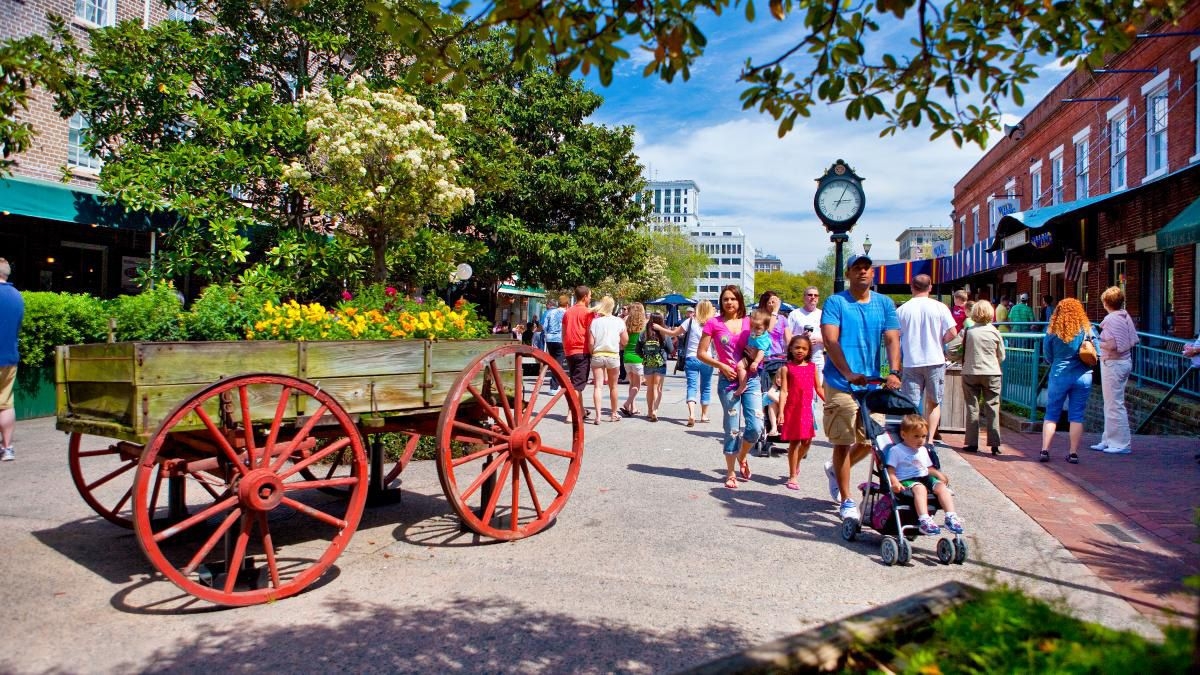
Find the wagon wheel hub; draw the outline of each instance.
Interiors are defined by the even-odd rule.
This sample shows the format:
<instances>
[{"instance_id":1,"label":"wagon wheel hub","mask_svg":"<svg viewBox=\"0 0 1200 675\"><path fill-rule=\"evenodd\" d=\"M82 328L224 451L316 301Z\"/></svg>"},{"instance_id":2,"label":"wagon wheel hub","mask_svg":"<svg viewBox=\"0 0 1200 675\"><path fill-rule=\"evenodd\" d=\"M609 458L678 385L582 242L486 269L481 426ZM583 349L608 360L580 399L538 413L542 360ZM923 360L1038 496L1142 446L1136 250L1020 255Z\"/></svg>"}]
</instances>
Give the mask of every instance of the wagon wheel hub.
<instances>
[{"instance_id":1,"label":"wagon wheel hub","mask_svg":"<svg viewBox=\"0 0 1200 675\"><path fill-rule=\"evenodd\" d=\"M248 473L240 482L238 488L240 503L247 509L261 512L270 511L280 504L284 496L284 489L282 481L274 472L268 469L257 469Z\"/></svg>"},{"instance_id":2,"label":"wagon wheel hub","mask_svg":"<svg viewBox=\"0 0 1200 675\"><path fill-rule=\"evenodd\" d=\"M513 430L509 442L511 454L517 459L523 459L535 456L541 448L542 442L540 434L531 427L527 426L522 426Z\"/></svg>"}]
</instances>

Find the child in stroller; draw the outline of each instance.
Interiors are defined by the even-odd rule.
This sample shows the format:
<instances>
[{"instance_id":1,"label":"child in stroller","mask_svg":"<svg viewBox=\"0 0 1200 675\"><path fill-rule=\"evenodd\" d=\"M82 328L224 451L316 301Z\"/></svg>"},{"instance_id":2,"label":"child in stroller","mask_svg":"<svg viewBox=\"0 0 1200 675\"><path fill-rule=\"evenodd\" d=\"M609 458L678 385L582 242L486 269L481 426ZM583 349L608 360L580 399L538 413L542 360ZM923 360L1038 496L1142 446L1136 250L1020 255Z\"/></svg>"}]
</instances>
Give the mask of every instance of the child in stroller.
<instances>
[{"instance_id":1,"label":"child in stroller","mask_svg":"<svg viewBox=\"0 0 1200 675\"><path fill-rule=\"evenodd\" d=\"M864 428L873 445L870 480L860 485L867 524L882 534L881 557L886 565L905 564L912 558L910 542L920 534L940 534L940 528L931 520L938 510L946 510L946 528L954 538L940 538L936 549L938 560L944 564L965 562L968 547L962 536L962 523L955 513L952 493L935 451L923 445L928 423L918 414L915 404L897 392L884 389L856 393ZM846 518L842 524L842 537L848 541L854 540L862 527L857 518ZM886 424L881 425L871 417L872 413L886 415Z\"/></svg>"},{"instance_id":2,"label":"child in stroller","mask_svg":"<svg viewBox=\"0 0 1200 675\"><path fill-rule=\"evenodd\" d=\"M785 373L786 355L778 355L765 358L759 368L762 374L763 430L756 444L755 451L756 456L763 457L771 457L774 453L773 439L779 439L780 430L779 425L774 413L773 404L779 403L780 393L779 378Z\"/></svg>"}]
</instances>

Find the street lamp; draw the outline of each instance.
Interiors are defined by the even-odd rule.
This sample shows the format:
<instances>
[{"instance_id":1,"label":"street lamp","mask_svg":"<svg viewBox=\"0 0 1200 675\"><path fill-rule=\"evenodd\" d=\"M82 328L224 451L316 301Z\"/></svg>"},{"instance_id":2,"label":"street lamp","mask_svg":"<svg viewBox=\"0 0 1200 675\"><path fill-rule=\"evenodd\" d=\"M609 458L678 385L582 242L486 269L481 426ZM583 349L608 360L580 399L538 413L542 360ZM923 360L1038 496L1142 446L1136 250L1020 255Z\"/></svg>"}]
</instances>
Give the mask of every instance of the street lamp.
<instances>
[{"instance_id":1,"label":"street lamp","mask_svg":"<svg viewBox=\"0 0 1200 675\"><path fill-rule=\"evenodd\" d=\"M862 245L862 247L864 254L869 256L870 251L872 247L869 235L867 235Z\"/></svg>"}]
</instances>

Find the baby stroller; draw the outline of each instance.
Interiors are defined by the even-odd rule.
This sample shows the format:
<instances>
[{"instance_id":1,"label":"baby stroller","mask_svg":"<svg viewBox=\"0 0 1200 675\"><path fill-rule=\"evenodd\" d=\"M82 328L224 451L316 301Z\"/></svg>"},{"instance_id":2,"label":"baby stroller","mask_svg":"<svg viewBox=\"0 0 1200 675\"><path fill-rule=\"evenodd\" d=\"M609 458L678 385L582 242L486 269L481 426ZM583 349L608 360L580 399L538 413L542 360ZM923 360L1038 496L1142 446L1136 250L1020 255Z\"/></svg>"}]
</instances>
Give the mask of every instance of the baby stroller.
<instances>
[{"instance_id":1,"label":"baby stroller","mask_svg":"<svg viewBox=\"0 0 1200 675\"><path fill-rule=\"evenodd\" d=\"M868 481L860 484L862 513L867 524L883 536L880 548L881 558L886 565L906 564L911 560L912 550L910 544L920 533L911 490L895 494L890 489L890 467L886 465L887 451L900 440L900 417L909 414L920 414L917 406L899 392L886 389L872 389L855 393L862 422L873 449ZM943 564L962 564L968 555L967 545L962 535L940 537L936 547L937 559ZM845 518L840 532L846 541L853 541L862 529L862 522L854 518ZM935 515L940 507L938 498L931 492L928 496L929 516ZM940 460L935 450L930 447L929 452L933 466L940 470ZM882 427L871 417L872 413L885 415L885 423Z\"/></svg>"},{"instance_id":2,"label":"baby stroller","mask_svg":"<svg viewBox=\"0 0 1200 675\"><path fill-rule=\"evenodd\" d=\"M763 421L763 430L754 448L754 455L761 457L772 457L775 449L769 438L770 435L779 436L780 429L772 427L768 410L771 403L766 396L767 392L764 388L762 401L763 405L762 417ZM786 358L781 355L765 358L760 366L760 368L767 378L768 383L773 381L777 373L786 363Z\"/></svg>"}]
</instances>

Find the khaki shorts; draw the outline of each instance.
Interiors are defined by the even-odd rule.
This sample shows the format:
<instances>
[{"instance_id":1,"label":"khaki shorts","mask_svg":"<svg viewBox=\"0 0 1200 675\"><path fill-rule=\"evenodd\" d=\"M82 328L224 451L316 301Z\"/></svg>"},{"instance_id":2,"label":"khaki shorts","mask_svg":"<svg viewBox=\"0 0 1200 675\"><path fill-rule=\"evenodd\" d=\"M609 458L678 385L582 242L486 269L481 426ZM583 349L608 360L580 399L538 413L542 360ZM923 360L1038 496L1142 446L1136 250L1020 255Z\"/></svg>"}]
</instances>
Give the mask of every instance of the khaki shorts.
<instances>
[{"instance_id":1,"label":"khaki shorts","mask_svg":"<svg viewBox=\"0 0 1200 675\"><path fill-rule=\"evenodd\" d=\"M599 355L593 354L591 360L591 369L619 369L620 365L619 357L615 355Z\"/></svg>"},{"instance_id":2,"label":"khaki shorts","mask_svg":"<svg viewBox=\"0 0 1200 675\"><path fill-rule=\"evenodd\" d=\"M0 410L6 410L14 407L13 389L17 367L16 365L0 367Z\"/></svg>"},{"instance_id":3,"label":"khaki shorts","mask_svg":"<svg viewBox=\"0 0 1200 675\"><path fill-rule=\"evenodd\" d=\"M851 445L869 443L858 415L858 403L850 393L836 389L826 383L824 387L825 398L823 422L827 438L832 445ZM883 415L872 415L873 419L883 424L885 420Z\"/></svg>"}]
</instances>

